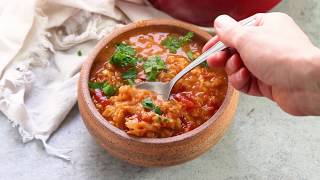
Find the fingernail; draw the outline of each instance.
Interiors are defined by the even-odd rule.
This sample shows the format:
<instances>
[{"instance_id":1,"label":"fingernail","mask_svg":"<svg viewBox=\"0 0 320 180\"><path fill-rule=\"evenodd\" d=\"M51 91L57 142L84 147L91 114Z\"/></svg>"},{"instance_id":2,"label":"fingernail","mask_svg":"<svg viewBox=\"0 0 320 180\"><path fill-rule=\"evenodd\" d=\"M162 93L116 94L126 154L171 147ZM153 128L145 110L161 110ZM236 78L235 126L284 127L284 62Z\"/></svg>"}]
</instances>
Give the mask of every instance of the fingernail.
<instances>
[{"instance_id":1,"label":"fingernail","mask_svg":"<svg viewBox=\"0 0 320 180\"><path fill-rule=\"evenodd\" d=\"M220 29L227 29L233 25L236 21L234 19L227 15L222 15L218 16L215 20L214 27L219 30Z\"/></svg>"}]
</instances>

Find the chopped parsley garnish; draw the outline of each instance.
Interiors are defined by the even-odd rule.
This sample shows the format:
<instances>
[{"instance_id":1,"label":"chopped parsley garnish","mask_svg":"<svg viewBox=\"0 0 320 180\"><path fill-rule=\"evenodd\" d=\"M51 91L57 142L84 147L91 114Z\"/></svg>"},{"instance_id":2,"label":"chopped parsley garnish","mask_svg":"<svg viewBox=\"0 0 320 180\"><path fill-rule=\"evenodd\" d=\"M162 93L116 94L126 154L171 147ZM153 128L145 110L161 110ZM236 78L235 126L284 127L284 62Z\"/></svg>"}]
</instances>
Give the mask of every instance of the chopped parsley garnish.
<instances>
[{"instance_id":1,"label":"chopped parsley garnish","mask_svg":"<svg viewBox=\"0 0 320 180\"><path fill-rule=\"evenodd\" d=\"M117 91L117 88L114 86L107 83L108 82L103 83L93 82L89 82L88 85L90 89L102 89L102 90L106 96L110 97L111 96L115 95Z\"/></svg>"},{"instance_id":2,"label":"chopped parsley garnish","mask_svg":"<svg viewBox=\"0 0 320 180\"><path fill-rule=\"evenodd\" d=\"M82 51L80 50L78 50L77 53L78 56L82 56Z\"/></svg>"},{"instance_id":3,"label":"chopped parsley garnish","mask_svg":"<svg viewBox=\"0 0 320 180\"><path fill-rule=\"evenodd\" d=\"M209 67L207 61L204 62L200 64L202 65L202 66L206 68L208 68Z\"/></svg>"},{"instance_id":4,"label":"chopped parsley garnish","mask_svg":"<svg viewBox=\"0 0 320 180\"><path fill-rule=\"evenodd\" d=\"M143 66L144 70L147 75L147 80L150 81L156 81L156 78L158 74L159 74L161 70L165 69L165 64L163 60L158 56L154 56L154 57L149 58L144 64Z\"/></svg>"},{"instance_id":5,"label":"chopped parsley garnish","mask_svg":"<svg viewBox=\"0 0 320 180\"><path fill-rule=\"evenodd\" d=\"M162 116L158 116L158 119L157 119L159 123L163 122L168 123L166 122L170 122L170 119Z\"/></svg>"},{"instance_id":6,"label":"chopped parsley garnish","mask_svg":"<svg viewBox=\"0 0 320 180\"><path fill-rule=\"evenodd\" d=\"M177 40L179 39L173 36L170 36L168 37L160 43L163 45L167 48L168 48L171 53L175 53L177 52L177 48L178 50L181 46L181 44L179 40Z\"/></svg>"},{"instance_id":7,"label":"chopped parsley garnish","mask_svg":"<svg viewBox=\"0 0 320 180\"><path fill-rule=\"evenodd\" d=\"M176 53L178 49L187 43L191 41L191 40L194 35L194 33L192 32L188 32L185 36L181 36L178 38L174 36L169 36L160 43L167 48L168 48L171 53Z\"/></svg>"},{"instance_id":8,"label":"chopped parsley garnish","mask_svg":"<svg viewBox=\"0 0 320 180\"><path fill-rule=\"evenodd\" d=\"M137 75L137 71L136 68L131 68L127 71L122 73L122 77L128 84L132 85L134 84L134 80L135 80Z\"/></svg>"},{"instance_id":9,"label":"chopped parsley garnish","mask_svg":"<svg viewBox=\"0 0 320 180\"><path fill-rule=\"evenodd\" d=\"M179 38L179 40L183 43L181 44L185 44L191 41L191 40L194 35L194 33L193 32L189 32L184 36Z\"/></svg>"},{"instance_id":10,"label":"chopped parsley garnish","mask_svg":"<svg viewBox=\"0 0 320 180\"><path fill-rule=\"evenodd\" d=\"M155 113L161 115L162 113L161 109L157 106L152 110L155 112Z\"/></svg>"},{"instance_id":11,"label":"chopped parsley garnish","mask_svg":"<svg viewBox=\"0 0 320 180\"><path fill-rule=\"evenodd\" d=\"M135 81L131 79L128 79L126 80L128 84L132 86L135 85Z\"/></svg>"},{"instance_id":12,"label":"chopped parsley garnish","mask_svg":"<svg viewBox=\"0 0 320 180\"><path fill-rule=\"evenodd\" d=\"M115 52L113 55L110 61L111 64L121 67L131 66L135 66L138 60L135 56L136 55L136 51L130 46L123 43L121 43L116 46L116 48Z\"/></svg>"},{"instance_id":13,"label":"chopped parsley garnish","mask_svg":"<svg viewBox=\"0 0 320 180\"><path fill-rule=\"evenodd\" d=\"M193 52L192 51L188 51L187 54L187 55L190 60L194 60L193 56Z\"/></svg>"},{"instance_id":14,"label":"chopped parsley garnish","mask_svg":"<svg viewBox=\"0 0 320 180\"><path fill-rule=\"evenodd\" d=\"M142 103L141 103L144 108L147 109L151 110L157 114L162 115L160 114L164 114L163 113L158 106L156 106L150 98L147 98L143 100Z\"/></svg>"},{"instance_id":15,"label":"chopped parsley garnish","mask_svg":"<svg viewBox=\"0 0 320 180\"><path fill-rule=\"evenodd\" d=\"M109 97L115 95L117 91L117 88L114 86L110 85L107 83L104 84L102 89L105 95Z\"/></svg>"},{"instance_id":16,"label":"chopped parsley garnish","mask_svg":"<svg viewBox=\"0 0 320 180\"><path fill-rule=\"evenodd\" d=\"M188 51L187 54L188 58L193 61L194 59L195 61L194 55L192 51ZM202 65L202 66L206 68L208 67L207 61L204 62L200 64Z\"/></svg>"},{"instance_id":17,"label":"chopped parsley garnish","mask_svg":"<svg viewBox=\"0 0 320 180\"><path fill-rule=\"evenodd\" d=\"M146 109L153 110L154 106L154 105L151 99L149 98L147 98L142 101L142 106Z\"/></svg>"},{"instance_id":18,"label":"chopped parsley garnish","mask_svg":"<svg viewBox=\"0 0 320 180\"><path fill-rule=\"evenodd\" d=\"M103 83L93 82L89 82L88 85L90 89L101 89L103 87Z\"/></svg>"}]
</instances>

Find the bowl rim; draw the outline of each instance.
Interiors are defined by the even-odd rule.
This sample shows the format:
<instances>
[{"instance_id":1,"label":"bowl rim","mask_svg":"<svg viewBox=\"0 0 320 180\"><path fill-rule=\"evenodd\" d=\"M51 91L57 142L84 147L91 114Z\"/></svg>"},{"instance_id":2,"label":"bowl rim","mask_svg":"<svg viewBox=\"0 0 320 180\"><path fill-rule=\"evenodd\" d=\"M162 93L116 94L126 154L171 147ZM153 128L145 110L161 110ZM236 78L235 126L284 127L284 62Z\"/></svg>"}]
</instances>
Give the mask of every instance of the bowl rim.
<instances>
[{"instance_id":1,"label":"bowl rim","mask_svg":"<svg viewBox=\"0 0 320 180\"><path fill-rule=\"evenodd\" d=\"M106 36L101 40L98 43L90 53L82 66L80 75L79 84L79 88L82 89L82 93L85 104L94 117L95 120L105 128L109 129L113 133L120 138L132 141L139 143L150 144L163 144L180 142L198 135L206 129L212 124L221 116L228 105L230 104L234 90L229 81L225 98L222 104L219 108L214 115L205 122L196 128L192 130L182 134L170 137L164 138L158 138L136 137L128 135L126 132L118 128L113 125L100 114L92 101L89 90L88 85L91 69L97 56L103 48L105 48L108 43L122 34L138 28L152 26L172 26L193 32L202 38L210 40L211 35L203 30L194 25L180 21L176 20L166 19L153 19L151 20L143 20L131 23L115 30Z\"/></svg>"}]
</instances>

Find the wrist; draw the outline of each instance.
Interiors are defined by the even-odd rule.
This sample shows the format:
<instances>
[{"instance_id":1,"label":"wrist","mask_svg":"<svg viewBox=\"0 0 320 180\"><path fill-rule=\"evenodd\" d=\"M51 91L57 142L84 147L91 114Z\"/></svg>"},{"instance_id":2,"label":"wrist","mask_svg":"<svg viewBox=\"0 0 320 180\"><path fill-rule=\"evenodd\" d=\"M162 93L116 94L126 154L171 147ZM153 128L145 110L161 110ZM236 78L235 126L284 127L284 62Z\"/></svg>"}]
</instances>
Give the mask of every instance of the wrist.
<instances>
[{"instance_id":1,"label":"wrist","mask_svg":"<svg viewBox=\"0 0 320 180\"><path fill-rule=\"evenodd\" d=\"M310 59L309 62L311 70L311 75L310 73L311 78L314 82L314 86L313 89L317 92L319 93L319 97L320 95L320 49L319 49L315 47L314 54Z\"/></svg>"},{"instance_id":2,"label":"wrist","mask_svg":"<svg viewBox=\"0 0 320 180\"><path fill-rule=\"evenodd\" d=\"M291 79L291 86L293 94L292 98L295 98L294 102L297 102L296 106L298 110L299 114L306 115L320 115L320 50L313 46L299 54L295 54L291 74L293 75L289 81L289 83ZM287 72L290 74L290 71Z\"/></svg>"},{"instance_id":3,"label":"wrist","mask_svg":"<svg viewBox=\"0 0 320 180\"><path fill-rule=\"evenodd\" d=\"M310 92L320 92L320 49L317 48L313 46L312 47L300 54L296 56L292 67L291 67L295 73L293 73L294 75L295 84L296 88L302 90Z\"/></svg>"},{"instance_id":4,"label":"wrist","mask_svg":"<svg viewBox=\"0 0 320 180\"><path fill-rule=\"evenodd\" d=\"M308 65L307 65L310 69L310 73L308 74L310 81L308 82L309 84L307 91L307 96L309 96L304 98L309 99L309 103L306 106L308 111L307 112L308 115L320 115L320 49L319 49L315 47L314 52L314 53L307 62L308 62Z\"/></svg>"}]
</instances>

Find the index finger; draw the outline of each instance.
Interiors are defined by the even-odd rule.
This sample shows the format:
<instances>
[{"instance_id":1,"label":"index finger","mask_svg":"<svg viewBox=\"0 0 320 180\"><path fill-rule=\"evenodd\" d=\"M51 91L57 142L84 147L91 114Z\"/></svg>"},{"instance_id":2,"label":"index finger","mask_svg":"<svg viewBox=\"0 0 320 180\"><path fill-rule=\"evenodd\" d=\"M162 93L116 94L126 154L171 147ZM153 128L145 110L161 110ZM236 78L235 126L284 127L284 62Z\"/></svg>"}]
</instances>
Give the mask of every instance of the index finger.
<instances>
[{"instance_id":1,"label":"index finger","mask_svg":"<svg viewBox=\"0 0 320 180\"><path fill-rule=\"evenodd\" d=\"M248 20L249 19L254 19L256 20L255 25L256 26L260 26L262 24L262 20L264 15L263 13L259 13L244 19L238 22L242 23ZM202 49L202 52L205 52L207 50L219 41L219 40L218 36L215 36L209 40L204 46Z\"/></svg>"},{"instance_id":2,"label":"index finger","mask_svg":"<svg viewBox=\"0 0 320 180\"><path fill-rule=\"evenodd\" d=\"M205 52L207 50L219 41L218 36L215 36L212 38L203 46L202 51L203 52Z\"/></svg>"}]
</instances>

